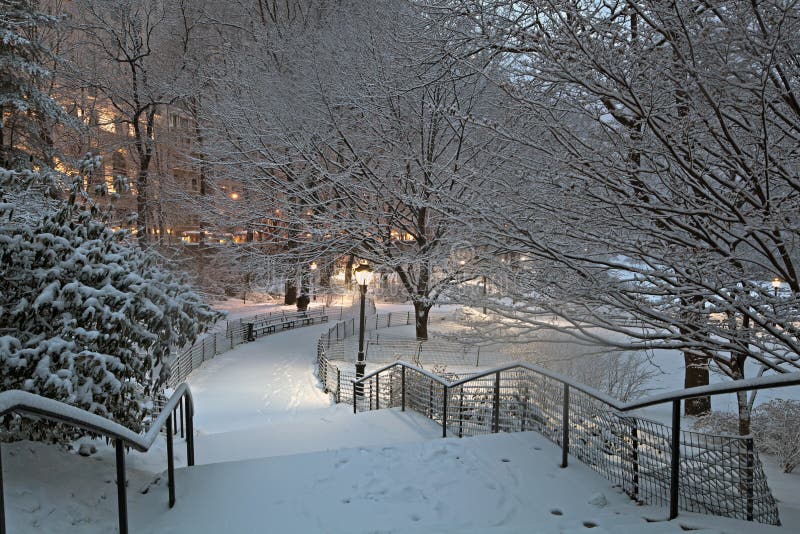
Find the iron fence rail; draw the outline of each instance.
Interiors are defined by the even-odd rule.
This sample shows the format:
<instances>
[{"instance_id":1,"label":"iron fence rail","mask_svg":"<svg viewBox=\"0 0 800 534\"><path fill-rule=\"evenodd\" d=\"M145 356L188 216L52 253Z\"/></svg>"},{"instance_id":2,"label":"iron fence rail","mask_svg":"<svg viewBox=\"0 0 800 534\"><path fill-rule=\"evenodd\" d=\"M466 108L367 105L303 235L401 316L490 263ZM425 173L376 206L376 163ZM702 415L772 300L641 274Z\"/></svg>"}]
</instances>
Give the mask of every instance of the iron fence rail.
<instances>
[{"instance_id":1,"label":"iron fence rail","mask_svg":"<svg viewBox=\"0 0 800 534\"><path fill-rule=\"evenodd\" d=\"M501 432L536 431L562 447L562 466L566 467L568 453L604 476L638 502L670 507L672 517L677 517L677 509L780 525L777 508L751 437L719 436L684 430L620 412L617 407L627 408L622 404L610 405L604 401L605 395L528 364L514 364L464 378L452 375L445 379L405 362L396 362L347 385L354 412L396 407L415 411L441 424L443 436L452 435L461 437ZM363 387L363 396L355 395L358 384Z\"/></svg>"},{"instance_id":2,"label":"iron fence rail","mask_svg":"<svg viewBox=\"0 0 800 534\"><path fill-rule=\"evenodd\" d=\"M420 413L442 425L442 435L472 436L491 433L535 430L562 447L562 466L566 467L568 452L605 477L639 502L670 507L670 518L677 517L677 509L779 525L778 510L751 437L719 436L681 430L679 423L673 427L619 412L634 409L637 404L607 403L606 395L529 364L513 364L464 378L450 375L447 380L405 362L397 362L372 372L352 384L350 397L354 411L398 407ZM356 388L363 386L363 396L356 395Z\"/></svg>"},{"instance_id":3,"label":"iron fence rail","mask_svg":"<svg viewBox=\"0 0 800 534\"><path fill-rule=\"evenodd\" d=\"M166 430L167 442L168 480L168 501L170 509L175 504L175 488L173 442L173 432L177 425L176 417L180 412L181 422L180 427L186 429L187 465L194 466L193 414L194 410L191 392L187 384L181 384L175 390L172 396L165 401L161 411L144 434L139 434L113 421L74 406L19 390L8 390L0 393L0 418L10 413L25 414L71 425L91 433L105 436L114 440L115 450L119 527L120 534L128 534L127 498L124 450L126 446L145 452L149 450L162 430ZM2 450L0 447L0 534L6 534L5 510L3 504Z\"/></svg>"},{"instance_id":4,"label":"iron fence rail","mask_svg":"<svg viewBox=\"0 0 800 534\"><path fill-rule=\"evenodd\" d=\"M471 436L490 433L535 430L562 447L562 466L566 467L569 453L611 481L638 502L670 507L670 518L677 517L678 509L780 525L778 511L751 436L720 436L684 430L680 426L681 400L694 397L800 384L800 372L792 376L763 377L662 394L626 403L547 369L526 363L512 363L467 376L450 373L438 375L407 362L397 361L371 371L358 382L351 364L355 351L344 341L358 333L354 322L335 324L319 338L317 350L317 374L324 388L338 402L352 403L354 411L399 407L421 413L440 424L443 436ZM671 402L673 410L672 426L629 414L631 410ZM372 323L374 329L413 323L413 315L409 314L388 314L376 317ZM432 351L425 363L434 363L437 355ZM379 359L373 351L372 363ZM395 341L383 340L390 346Z\"/></svg>"}]
</instances>

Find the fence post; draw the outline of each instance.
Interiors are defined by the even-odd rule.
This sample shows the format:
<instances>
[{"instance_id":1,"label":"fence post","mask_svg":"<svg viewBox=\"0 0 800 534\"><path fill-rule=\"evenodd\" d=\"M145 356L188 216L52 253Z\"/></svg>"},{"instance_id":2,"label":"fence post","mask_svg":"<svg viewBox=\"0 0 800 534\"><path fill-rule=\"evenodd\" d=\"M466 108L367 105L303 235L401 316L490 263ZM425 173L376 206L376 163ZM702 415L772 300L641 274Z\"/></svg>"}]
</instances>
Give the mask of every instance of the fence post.
<instances>
[{"instance_id":1,"label":"fence post","mask_svg":"<svg viewBox=\"0 0 800 534\"><path fill-rule=\"evenodd\" d=\"M179 404L180 420L180 432L181 438L185 438L184 427L184 398L182 397L181 396Z\"/></svg>"},{"instance_id":2,"label":"fence post","mask_svg":"<svg viewBox=\"0 0 800 534\"><path fill-rule=\"evenodd\" d=\"M394 396L396 376L397 374L393 368L389 375L390 380L389 381L389 403L388 407L391 408L396 407L396 404L394 404Z\"/></svg>"},{"instance_id":3,"label":"fence post","mask_svg":"<svg viewBox=\"0 0 800 534\"><path fill-rule=\"evenodd\" d=\"M390 311L387 316L387 328L390 327L391 327L391 317L392 313Z\"/></svg>"},{"instance_id":4,"label":"fence post","mask_svg":"<svg viewBox=\"0 0 800 534\"><path fill-rule=\"evenodd\" d=\"M460 388L460 394L459 413L458 417L459 421L459 438L463 437L463 431L464 409L464 389L463 384Z\"/></svg>"},{"instance_id":5,"label":"fence post","mask_svg":"<svg viewBox=\"0 0 800 534\"><path fill-rule=\"evenodd\" d=\"M569 399L570 391L569 384L564 383L563 400L562 423L562 460L561 467L565 469L568 465L569 441Z\"/></svg>"},{"instance_id":6,"label":"fence post","mask_svg":"<svg viewBox=\"0 0 800 534\"><path fill-rule=\"evenodd\" d=\"M168 471L168 479L169 507L172 508L175 502L175 491L174 468L173 441L172 423L171 418L174 416L170 415L167 419L166 429L167 431L167 449Z\"/></svg>"},{"instance_id":7,"label":"fence post","mask_svg":"<svg viewBox=\"0 0 800 534\"><path fill-rule=\"evenodd\" d=\"M406 407L406 370L405 366L401 366L401 411L405 411Z\"/></svg>"},{"instance_id":8,"label":"fence post","mask_svg":"<svg viewBox=\"0 0 800 534\"><path fill-rule=\"evenodd\" d=\"M353 383L353 414L357 414L356 385L355 380ZM363 383L362 386L363 388Z\"/></svg>"},{"instance_id":9,"label":"fence post","mask_svg":"<svg viewBox=\"0 0 800 534\"><path fill-rule=\"evenodd\" d=\"M443 385L443 400L442 431L442 437L445 438L447 437L447 423L448 401L448 386Z\"/></svg>"},{"instance_id":10,"label":"fence post","mask_svg":"<svg viewBox=\"0 0 800 534\"><path fill-rule=\"evenodd\" d=\"M671 463L670 494L670 509L669 520L677 518L678 514L679 486L680 448L680 437L681 427L680 422L681 402L680 398L672 401L672 408Z\"/></svg>"},{"instance_id":11,"label":"fence post","mask_svg":"<svg viewBox=\"0 0 800 534\"><path fill-rule=\"evenodd\" d=\"M433 383L434 383L433 379L429 379L429 398L428 413L428 417L433 420Z\"/></svg>"},{"instance_id":12,"label":"fence post","mask_svg":"<svg viewBox=\"0 0 800 534\"><path fill-rule=\"evenodd\" d=\"M754 472L754 442L753 438L747 438L745 441L747 450L746 465L746 516L748 521L753 521L754 517Z\"/></svg>"},{"instance_id":13,"label":"fence post","mask_svg":"<svg viewBox=\"0 0 800 534\"><path fill-rule=\"evenodd\" d=\"M375 388L376 392L375 397L375 408L376 410L380 409L379 402L380 391L379 374L375 374Z\"/></svg>"},{"instance_id":14,"label":"fence post","mask_svg":"<svg viewBox=\"0 0 800 534\"><path fill-rule=\"evenodd\" d=\"M341 402L341 371L339 367L337 365L337 391L336 395L337 403Z\"/></svg>"},{"instance_id":15,"label":"fence post","mask_svg":"<svg viewBox=\"0 0 800 534\"><path fill-rule=\"evenodd\" d=\"M480 346L477 347L476 363L476 367L480 366L479 365L480 355Z\"/></svg>"},{"instance_id":16,"label":"fence post","mask_svg":"<svg viewBox=\"0 0 800 534\"><path fill-rule=\"evenodd\" d=\"M410 319L410 312L411 311L407 312L407 320L406 325L410 325L411 324Z\"/></svg>"},{"instance_id":17,"label":"fence post","mask_svg":"<svg viewBox=\"0 0 800 534\"><path fill-rule=\"evenodd\" d=\"M187 457L187 466L194 466L195 463L194 452L193 417L193 406L191 402L187 401L186 404L186 435Z\"/></svg>"},{"instance_id":18,"label":"fence post","mask_svg":"<svg viewBox=\"0 0 800 534\"><path fill-rule=\"evenodd\" d=\"M250 342L254 341L253 332L253 323L247 323L245 324L246 330L246 338L248 342Z\"/></svg>"},{"instance_id":19,"label":"fence post","mask_svg":"<svg viewBox=\"0 0 800 534\"><path fill-rule=\"evenodd\" d=\"M639 455L638 450L639 444L637 419L633 419L632 430L631 428L632 444L632 468L633 472L632 487L632 497L638 501L639 481Z\"/></svg>"},{"instance_id":20,"label":"fence post","mask_svg":"<svg viewBox=\"0 0 800 534\"><path fill-rule=\"evenodd\" d=\"M500 372L495 373L495 380L493 396L493 406L492 429L492 433L499 433L500 392Z\"/></svg>"},{"instance_id":21,"label":"fence post","mask_svg":"<svg viewBox=\"0 0 800 534\"><path fill-rule=\"evenodd\" d=\"M115 438L116 473L117 483L118 505L119 529L119 534L128 534L127 501L126 494L124 442L119 438Z\"/></svg>"},{"instance_id":22,"label":"fence post","mask_svg":"<svg viewBox=\"0 0 800 534\"><path fill-rule=\"evenodd\" d=\"M525 431L525 427L527 416L528 403L528 399L527 388L526 389L526 393L523 397L523 406L521 422L521 427L520 431L523 432Z\"/></svg>"},{"instance_id":23,"label":"fence post","mask_svg":"<svg viewBox=\"0 0 800 534\"><path fill-rule=\"evenodd\" d=\"M0 442L0 534L6 534L6 525L5 518L4 499L3 481L2 466L2 445Z\"/></svg>"}]
</instances>

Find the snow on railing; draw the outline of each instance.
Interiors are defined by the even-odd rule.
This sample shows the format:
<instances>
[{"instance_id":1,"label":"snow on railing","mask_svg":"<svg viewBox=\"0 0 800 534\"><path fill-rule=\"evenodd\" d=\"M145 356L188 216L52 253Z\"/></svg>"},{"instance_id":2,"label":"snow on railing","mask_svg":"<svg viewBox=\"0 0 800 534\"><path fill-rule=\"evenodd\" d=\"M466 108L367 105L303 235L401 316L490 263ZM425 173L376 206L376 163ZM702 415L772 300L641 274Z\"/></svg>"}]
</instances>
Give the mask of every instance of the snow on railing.
<instances>
[{"instance_id":1,"label":"snow on railing","mask_svg":"<svg viewBox=\"0 0 800 534\"><path fill-rule=\"evenodd\" d=\"M11 390L0 392L0 417L12 413L31 415L57 422L65 423L92 433L112 438L115 443L118 501L119 525L120 534L127 534L128 528L124 447L128 446L143 452L148 451L160 433L162 428L166 428L167 442L169 507L174 506L175 498L173 441L173 430L177 431L176 412L180 411L182 433L185 423L186 431L187 461L188 466L194 466L193 413L193 402L190 389L187 384L181 384L175 390L173 394L165 403L161 411L144 434L135 433L130 429L96 414L62 402L19 390ZM3 504L2 466L0 450L0 533L5 533L5 512Z\"/></svg>"},{"instance_id":2,"label":"snow on railing","mask_svg":"<svg viewBox=\"0 0 800 534\"><path fill-rule=\"evenodd\" d=\"M353 402L354 411L396 407L417 411L440 423L445 436L450 432L460 437L494 432L536 430L562 447L562 465L566 467L569 452L613 482L637 501L670 506L670 518L676 517L679 509L780 525L777 508L750 436L720 436L682 430L680 426L681 401L691 397L800 385L800 373L755 378L659 394L626 403L554 371L526 362L513 362L463 377L450 373L444 377L406 361L393 362L372 371L357 381L351 365L340 365L352 361L350 348L344 342L357 334L355 322L335 324L318 339L317 374L326 392L331 393L337 402ZM669 402L673 403L672 426L627 414L632 410ZM374 329L413 324L413 313L378 315L370 326ZM433 352L426 361L437 363ZM570 433L577 437L570 448Z\"/></svg>"},{"instance_id":3,"label":"snow on railing","mask_svg":"<svg viewBox=\"0 0 800 534\"><path fill-rule=\"evenodd\" d=\"M680 424L681 400L701 396L800 385L800 373L758 378L665 393L626 403L546 368L523 362L510 363L461 378L451 374L446 378L406 362L399 361L372 371L359 380L351 380L349 395L338 394L337 399L352 401L354 411L396 407L412 409L441 424L443 436L453 433L459 437L500 432L535 430L562 447L562 467L566 467L570 453L616 484L637 501L670 506L670 518L677 517L679 509L780 525L777 508L750 436L720 436L682 430ZM625 413L639 408L673 402L672 427Z\"/></svg>"}]
</instances>

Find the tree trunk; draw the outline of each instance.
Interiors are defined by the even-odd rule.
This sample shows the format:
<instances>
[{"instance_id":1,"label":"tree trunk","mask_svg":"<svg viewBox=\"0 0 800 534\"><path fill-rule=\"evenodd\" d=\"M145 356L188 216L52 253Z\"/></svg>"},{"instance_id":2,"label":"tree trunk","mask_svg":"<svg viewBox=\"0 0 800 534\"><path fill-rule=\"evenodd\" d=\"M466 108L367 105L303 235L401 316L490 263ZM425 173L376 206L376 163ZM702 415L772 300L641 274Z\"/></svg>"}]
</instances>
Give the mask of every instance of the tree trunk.
<instances>
[{"instance_id":1,"label":"tree trunk","mask_svg":"<svg viewBox=\"0 0 800 534\"><path fill-rule=\"evenodd\" d=\"M737 392L738 418L738 429L740 435L749 435L751 431L751 409L752 405L747 392ZM732 368L732 378L735 380L745 380L745 366L748 356L747 351L738 351L732 354L731 364ZM747 346L749 350L750 328L750 317L743 314L741 331L747 338Z\"/></svg>"},{"instance_id":2,"label":"tree trunk","mask_svg":"<svg viewBox=\"0 0 800 534\"><path fill-rule=\"evenodd\" d=\"M425 304L421 302L414 302L416 336L417 340L428 340L428 328L429 312L431 308L431 304Z\"/></svg>"},{"instance_id":3,"label":"tree trunk","mask_svg":"<svg viewBox=\"0 0 800 534\"><path fill-rule=\"evenodd\" d=\"M319 283L320 287L325 288L330 288L330 279L333 274L333 264L323 264L320 275L319 279Z\"/></svg>"},{"instance_id":4,"label":"tree trunk","mask_svg":"<svg viewBox=\"0 0 800 534\"><path fill-rule=\"evenodd\" d=\"M284 303L286 305L291 305L296 303L297 295L297 288L294 280L286 280L285 292Z\"/></svg>"},{"instance_id":5,"label":"tree trunk","mask_svg":"<svg viewBox=\"0 0 800 534\"><path fill-rule=\"evenodd\" d=\"M709 369L708 365L709 361L708 357L686 351L684 352L685 366L685 374L684 387L688 388L708 385L709 381ZM707 415L711 410L710 396L704 396L685 400L685 415L692 416Z\"/></svg>"},{"instance_id":6,"label":"tree trunk","mask_svg":"<svg viewBox=\"0 0 800 534\"><path fill-rule=\"evenodd\" d=\"M740 436L749 435L751 431L751 410L747 392L737 392L738 416L738 429Z\"/></svg>"},{"instance_id":7,"label":"tree trunk","mask_svg":"<svg viewBox=\"0 0 800 534\"><path fill-rule=\"evenodd\" d=\"M349 290L352 286L352 272L354 264L355 259L354 255L349 255L348 259L345 267L344 276L345 287Z\"/></svg>"},{"instance_id":8,"label":"tree trunk","mask_svg":"<svg viewBox=\"0 0 800 534\"><path fill-rule=\"evenodd\" d=\"M139 242L143 244L149 240L147 234L149 225L147 207L148 209L148 176L147 163L141 162L137 175L137 237Z\"/></svg>"}]
</instances>

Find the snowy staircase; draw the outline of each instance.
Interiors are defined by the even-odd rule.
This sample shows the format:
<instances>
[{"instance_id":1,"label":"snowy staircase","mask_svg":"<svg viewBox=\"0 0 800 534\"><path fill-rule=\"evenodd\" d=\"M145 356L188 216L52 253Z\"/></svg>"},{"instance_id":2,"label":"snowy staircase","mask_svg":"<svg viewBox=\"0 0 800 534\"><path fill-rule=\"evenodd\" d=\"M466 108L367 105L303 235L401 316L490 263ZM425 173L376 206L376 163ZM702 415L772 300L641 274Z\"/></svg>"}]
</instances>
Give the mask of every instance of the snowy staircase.
<instances>
[{"instance_id":1,"label":"snowy staircase","mask_svg":"<svg viewBox=\"0 0 800 534\"><path fill-rule=\"evenodd\" d=\"M628 497L610 488L609 483L581 464L565 469L559 468L560 449L536 433L490 434L473 438L425 439L416 442L388 443L201 465L177 470L178 501L174 509L168 511L156 496L137 502L135 533L203 533L234 532L238 534L273 532L326 533L408 532L473 533L585 532L679 532L713 526L715 531L781 532L774 528L723 519L688 515L672 522L665 522L666 510L636 506ZM426 422L393 409L350 417L371 420L367 425L351 427L353 441L365 436L362 431L406 425L415 428ZM295 437L300 447L313 447L304 441L312 436L297 428L278 449L265 442L266 453L277 453ZM221 441L237 441L244 435L236 432L216 436ZM257 430L252 437L262 438Z\"/></svg>"}]
</instances>

